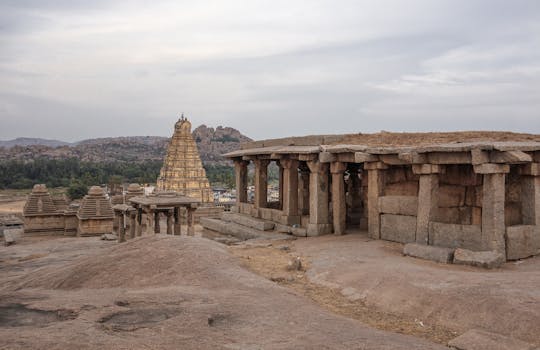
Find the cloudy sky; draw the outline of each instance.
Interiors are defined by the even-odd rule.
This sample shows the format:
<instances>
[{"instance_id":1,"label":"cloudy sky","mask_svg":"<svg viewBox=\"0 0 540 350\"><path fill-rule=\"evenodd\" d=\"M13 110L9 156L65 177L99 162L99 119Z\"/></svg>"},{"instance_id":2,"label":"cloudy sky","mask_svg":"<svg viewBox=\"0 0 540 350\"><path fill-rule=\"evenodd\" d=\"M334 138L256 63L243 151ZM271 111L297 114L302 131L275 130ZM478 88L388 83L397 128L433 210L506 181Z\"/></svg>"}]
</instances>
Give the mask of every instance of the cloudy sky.
<instances>
[{"instance_id":1,"label":"cloudy sky","mask_svg":"<svg viewBox=\"0 0 540 350\"><path fill-rule=\"evenodd\" d=\"M230 0L224 1L0 0L0 140L23 136L53 138L71 141L94 137L133 135L171 135L173 124L183 111L195 124L232 126L255 139L319 133L493 129L540 133L540 0L462 0L282 1Z\"/></svg>"}]
</instances>

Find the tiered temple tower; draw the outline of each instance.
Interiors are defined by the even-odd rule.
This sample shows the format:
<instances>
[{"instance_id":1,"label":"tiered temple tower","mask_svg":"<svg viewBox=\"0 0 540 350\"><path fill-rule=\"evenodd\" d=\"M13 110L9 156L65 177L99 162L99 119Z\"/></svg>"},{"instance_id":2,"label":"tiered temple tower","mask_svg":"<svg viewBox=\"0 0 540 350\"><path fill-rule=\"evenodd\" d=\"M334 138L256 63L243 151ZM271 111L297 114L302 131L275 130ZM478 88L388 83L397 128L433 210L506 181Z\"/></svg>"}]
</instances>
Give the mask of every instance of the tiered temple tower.
<instances>
[{"instance_id":1,"label":"tiered temple tower","mask_svg":"<svg viewBox=\"0 0 540 350\"><path fill-rule=\"evenodd\" d=\"M213 194L199 155L197 147L191 133L191 124L183 115L175 125L175 131L168 147L166 157L157 182L157 189L161 191L173 191L189 197L195 198L204 203L208 203L213 202Z\"/></svg>"}]
</instances>

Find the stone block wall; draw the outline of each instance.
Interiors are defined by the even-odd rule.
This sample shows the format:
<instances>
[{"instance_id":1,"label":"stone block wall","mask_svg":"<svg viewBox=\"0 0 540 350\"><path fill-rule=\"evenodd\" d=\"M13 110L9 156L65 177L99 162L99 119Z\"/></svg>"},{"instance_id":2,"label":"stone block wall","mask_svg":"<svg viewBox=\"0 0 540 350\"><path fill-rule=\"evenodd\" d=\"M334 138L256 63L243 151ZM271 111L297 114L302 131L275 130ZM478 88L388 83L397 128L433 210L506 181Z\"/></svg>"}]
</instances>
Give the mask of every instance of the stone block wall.
<instances>
[{"instance_id":1,"label":"stone block wall","mask_svg":"<svg viewBox=\"0 0 540 350\"><path fill-rule=\"evenodd\" d=\"M439 175L439 186L438 207L434 221L441 223L460 225L480 225L482 216L482 175L474 173L472 165L446 165L446 171Z\"/></svg>"},{"instance_id":2,"label":"stone block wall","mask_svg":"<svg viewBox=\"0 0 540 350\"><path fill-rule=\"evenodd\" d=\"M65 220L63 214L56 215L36 216L28 216L24 217L24 233L27 235L52 234L64 234Z\"/></svg>"}]
</instances>

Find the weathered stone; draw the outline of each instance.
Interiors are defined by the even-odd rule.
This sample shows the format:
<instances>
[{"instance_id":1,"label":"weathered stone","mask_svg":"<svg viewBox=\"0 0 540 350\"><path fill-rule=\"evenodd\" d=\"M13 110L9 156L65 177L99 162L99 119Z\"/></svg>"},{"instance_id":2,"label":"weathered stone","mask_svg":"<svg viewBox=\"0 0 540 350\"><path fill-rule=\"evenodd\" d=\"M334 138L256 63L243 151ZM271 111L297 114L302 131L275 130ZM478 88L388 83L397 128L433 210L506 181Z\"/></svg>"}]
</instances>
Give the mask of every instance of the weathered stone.
<instances>
[{"instance_id":1,"label":"weathered stone","mask_svg":"<svg viewBox=\"0 0 540 350\"><path fill-rule=\"evenodd\" d=\"M398 158L408 163L413 164L420 164L427 163L427 156L425 153L409 152L398 153Z\"/></svg>"},{"instance_id":2,"label":"weathered stone","mask_svg":"<svg viewBox=\"0 0 540 350\"><path fill-rule=\"evenodd\" d=\"M383 196L379 198L379 211L380 213L401 215L416 216L417 212L418 204L418 197L414 196Z\"/></svg>"},{"instance_id":3,"label":"weathered stone","mask_svg":"<svg viewBox=\"0 0 540 350\"><path fill-rule=\"evenodd\" d=\"M328 194L329 190L328 171L328 163L311 162L307 162L310 172L309 195L310 193L310 209L309 224L307 230L309 235L318 235L332 232L332 225L329 224L329 201Z\"/></svg>"},{"instance_id":4,"label":"weathered stone","mask_svg":"<svg viewBox=\"0 0 540 350\"><path fill-rule=\"evenodd\" d=\"M182 116L175 125L175 130L168 147L164 163L157 181L157 189L161 191L174 191L186 196L194 198L204 203L213 203L213 194L198 152L197 145L191 133L191 123Z\"/></svg>"},{"instance_id":5,"label":"weathered stone","mask_svg":"<svg viewBox=\"0 0 540 350\"><path fill-rule=\"evenodd\" d=\"M429 163L434 164L471 164L471 156L470 152L434 152L428 154Z\"/></svg>"},{"instance_id":6,"label":"weathered stone","mask_svg":"<svg viewBox=\"0 0 540 350\"><path fill-rule=\"evenodd\" d=\"M406 182L407 180L406 168L401 166L393 166L395 167L390 167L386 172L386 184L398 183L402 182Z\"/></svg>"},{"instance_id":7,"label":"weathered stone","mask_svg":"<svg viewBox=\"0 0 540 350\"><path fill-rule=\"evenodd\" d=\"M482 175L475 173L473 166L465 164L452 164L445 166L445 172L440 175L440 180L441 184L455 185L464 186L477 186L482 185Z\"/></svg>"},{"instance_id":8,"label":"weathered stone","mask_svg":"<svg viewBox=\"0 0 540 350\"><path fill-rule=\"evenodd\" d=\"M534 225L519 225L515 226L509 226L506 230L506 258L509 260L514 260L526 258L540 253L540 232Z\"/></svg>"},{"instance_id":9,"label":"weathered stone","mask_svg":"<svg viewBox=\"0 0 540 350\"><path fill-rule=\"evenodd\" d=\"M441 165L431 164L413 164L412 169L414 174L422 175L427 174L436 174L444 172L444 170Z\"/></svg>"},{"instance_id":10,"label":"weathered stone","mask_svg":"<svg viewBox=\"0 0 540 350\"><path fill-rule=\"evenodd\" d=\"M478 174L488 174L503 173L507 173L511 170L510 169L509 165L505 164L501 164L485 163L486 164L474 165L474 172Z\"/></svg>"},{"instance_id":11,"label":"weathered stone","mask_svg":"<svg viewBox=\"0 0 540 350\"><path fill-rule=\"evenodd\" d=\"M417 201L417 217L416 238L416 242L423 244L428 244L429 222L433 220L437 212L438 204L439 178L437 174L426 174L424 175L420 175L419 184L419 189Z\"/></svg>"},{"instance_id":12,"label":"weathered stone","mask_svg":"<svg viewBox=\"0 0 540 350\"><path fill-rule=\"evenodd\" d=\"M405 255L430 260L441 263L451 263L453 260L454 249L450 248L436 247L423 244L409 243L404 245L403 254Z\"/></svg>"},{"instance_id":13,"label":"weathered stone","mask_svg":"<svg viewBox=\"0 0 540 350\"><path fill-rule=\"evenodd\" d=\"M101 236L101 240L111 241L115 241L118 240L118 236L115 234L104 234Z\"/></svg>"},{"instance_id":14,"label":"weathered stone","mask_svg":"<svg viewBox=\"0 0 540 350\"><path fill-rule=\"evenodd\" d=\"M471 157L472 157L471 161L473 165L488 163L490 162L490 159L489 152L481 150L482 149L472 149L471 152Z\"/></svg>"},{"instance_id":15,"label":"weathered stone","mask_svg":"<svg viewBox=\"0 0 540 350\"><path fill-rule=\"evenodd\" d=\"M77 217L79 221L77 233L78 236L100 236L103 234L110 234L113 230L113 223L114 215L111 203L102 188L98 186L92 186L87 194L83 199L77 213Z\"/></svg>"},{"instance_id":16,"label":"weathered stone","mask_svg":"<svg viewBox=\"0 0 540 350\"><path fill-rule=\"evenodd\" d=\"M286 267L288 271L297 271L302 270L302 265L301 258L299 257L297 257L290 260L289 261Z\"/></svg>"},{"instance_id":17,"label":"weathered stone","mask_svg":"<svg viewBox=\"0 0 540 350\"><path fill-rule=\"evenodd\" d=\"M380 215L378 201L384 190L384 174L382 170L375 169L371 170L368 170L368 183L367 204L368 218L369 216L368 224L368 228L369 236L374 239L380 239Z\"/></svg>"},{"instance_id":18,"label":"weathered stone","mask_svg":"<svg viewBox=\"0 0 540 350\"><path fill-rule=\"evenodd\" d=\"M355 163L375 162L379 161L378 160L378 156L371 154L363 152L355 152Z\"/></svg>"},{"instance_id":19,"label":"weathered stone","mask_svg":"<svg viewBox=\"0 0 540 350\"><path fill-rule=\"evenodd\" d=\"M466 188L462 186L440 185L439 189L438 198L438 203L439 207L457 207L465 205L465 194Z\"/></svg>"},{"instance_id":20,"label":"weathered stone","mask_svg":"<svg viewBox=\"0 0 540 350\"><path fill-rule=\"evenodd\" d=\"M306 237L308 236L307 229L302 227L297 227L293 226L292 228L291 226L290 233L293 235L297 237Z\"/></svg>"},{"instance_id":21,"label":"weathered stone","mask_svg":"<svg viewBox=\"0 0 540 350\"><path fill-rule=\"evenodd\" d=\"M437 222L431 222L429 226L429 245L452 248L465 248L478 250L482 249L482 233L480 225L471 225L449 224Z\"/></svg>"},{"instance_id":22,"label":"weathered stone","mask_svg":"<svg viewBox=\"0 0 540 350\"><path fill-rule=\"evenodd\" d=\"M4 229L3 232L4 242L6 246L8 246L16 243L22 236L24 232L24 230L19 228L13 228L11 229Z\"/></svg>"},{"instance_id":23,"label":"weathered stone","mask_svg":"<svg viewBox=\"0 0 540 350\"><path fill-rule=\"evenodd\" d=\"M323 163L327 163L332 162L336 160L336 155L332 153L328 152L323 152L319 153L319 162Z\"/></svg>"},{"instance_id":24,"label":"weathered stone","mask_svg":"<svg viewBox=\"0 0 540 350\"><path fill-rule=\"evenodd\" d=\"M403 243L415 242L416 238L416 217L412 216L385 214L381 215L381 235L381 239L393 241Z\"/></svg>"},{"instance_id":25,"label":"weathered stone","mask_svg":"<svg viewBox=\"0 0 540 350\"><path fill-rule=\"evenodd\" d=\"M501 253L497 251L474 251L466 249L458 248L454 251L454 264L468 265L482 267L490 269L499 267L503 265L506 260L505 256Z\"/></svg>"},{"instance_id":26,"label":"weathered stone","mask_svg":"<svg viewBox=\"0 0 540 350\"><path fill-rule=\"evenodd\" d=\"M266 231L273 230L276 225L272 222L263 220L242 214L233 213L229 212L223 212L221 218L223 220L229 222L233 222L247 227L251 227L261 231Z\"/></svg>"},{"instance_id":27,"label":"weathered stone","mask_svg":"<svg viewBox=\"0 0 540 350\"><path fill-rule=\"evenodd\" d=\"M540 163L530 163L524 165L520 168L520 172L522 175L539 176L540 176Z\"/></svg>"},{"instance_id":28,"label":"weathered stone","mask_svg":"<svg viewBox=\"0 0 540 350\"><path fill-rule=\"evenodd\" d=\"M367 170L383 170L388 169L388 165L385 164L385 163L378 161L374 162L366 162L364 165L364 169Z\"/></svg>"},{"instance_id":29,"label":"weathered stone","mask_svg":"<svg viewBox=\"0 0 540 350\"><path fill-rule=\"evenodd\" d=\"M505 174L502 173L484 174L483 187L482 227L482 233L484 249L498 251L505 255L505 242L504 238L505 230L505 216L504 212L505 206Z\"/></svg>"},{"instance_id":30,"label":"weathered stone","mask_svg":"<svg viewBox=\"0 0 540 350\"><path fill-rule=\"evenodd\" d=\"M507 151L503 152L499 151L491 151L490 156L490 161L493 163L501 163L512 164L521 163L532 162L532 156L522 151Z\"/></svg>"},{"instance_id":31,"label":"weathered stone","mask_svg":"<svg viewBox=\"0 0 540 350\"><path fill-rule=\"evenodd\" d=\"M534 346L528 343L496 333L488 332L484 330L473 329L466 332L458 337L453 339L448 342L449 346L458 350L532 350Z\"/></svg>"},{"instance_id":32,"label":"weathered stone","mask_svg":"<svg viewBox=\"0 0 540 350\"><path fill-rule=\"evenodd\" d=\"M417 196L419 186L418 181L408 181L404 182L387 184L384 187L384 195L389 196Z\"/></svg>"}]
</instances>

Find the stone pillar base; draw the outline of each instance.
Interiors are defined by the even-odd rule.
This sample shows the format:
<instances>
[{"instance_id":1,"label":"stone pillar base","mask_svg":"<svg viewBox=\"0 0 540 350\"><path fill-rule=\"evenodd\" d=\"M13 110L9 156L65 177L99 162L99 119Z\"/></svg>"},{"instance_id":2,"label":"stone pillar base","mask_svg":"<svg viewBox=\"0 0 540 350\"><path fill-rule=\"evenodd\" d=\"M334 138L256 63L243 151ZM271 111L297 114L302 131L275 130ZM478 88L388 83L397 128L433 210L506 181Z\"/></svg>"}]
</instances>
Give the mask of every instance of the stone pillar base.
<instances>
[{"instance_id":1,"label":"stone pillar base","mask_svg":"<svg viewBox=\"0 0 540 350\"><path fill-rule=\"evenodd\" d=\"M300 225L301 221L301 216L297 215L282 215L280 219L280 223L284 225L292 225L296 224Z\"/></svg>"},{"instance_id":2,"label":"stone pillar base","mask_svg":"<svg viewBox=\"0 0 540 350\"><path fill-rule=\"evenodd\" d=\"M329 234L332 233L333 229L333 225L331 224L313 224L309 223L307 227L307 236L317 236L325 234Z\"/></svg>"}]
</instances>

